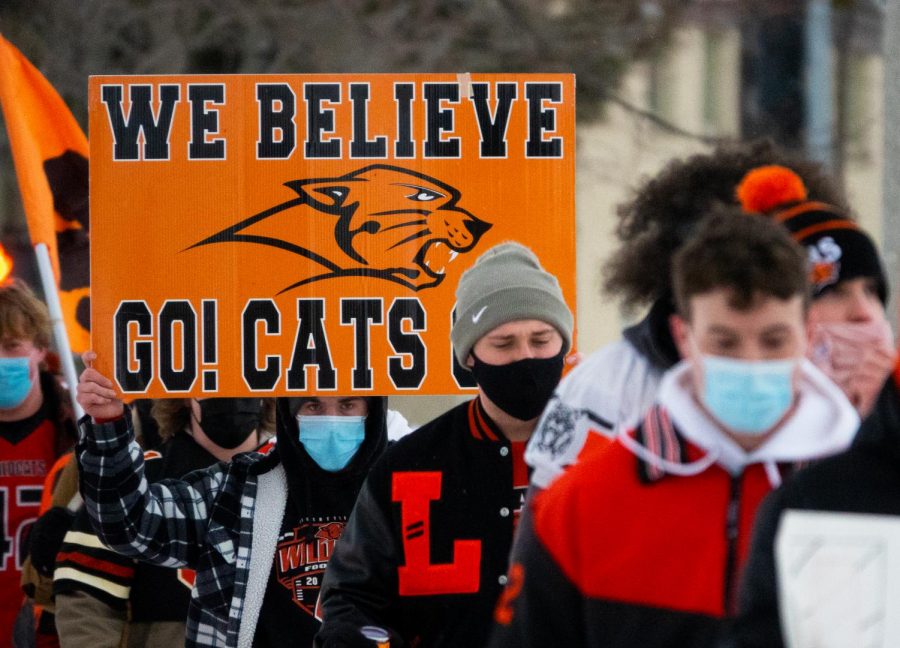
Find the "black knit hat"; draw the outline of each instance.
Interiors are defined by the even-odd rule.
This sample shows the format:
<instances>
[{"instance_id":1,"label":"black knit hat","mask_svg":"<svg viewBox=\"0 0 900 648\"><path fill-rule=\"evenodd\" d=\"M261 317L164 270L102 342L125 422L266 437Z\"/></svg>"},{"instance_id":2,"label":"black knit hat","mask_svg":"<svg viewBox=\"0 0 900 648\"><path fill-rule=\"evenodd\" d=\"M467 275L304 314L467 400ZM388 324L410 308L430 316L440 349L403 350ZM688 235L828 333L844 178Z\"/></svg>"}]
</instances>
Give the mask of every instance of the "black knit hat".
<instances>
[{"instance_id":1,"label":"black knit hat","mask_svg":"<svg viewBox=\"0 0 900 648\"><path fill-rule=\"evenodd\" d=\"M816 299L841 281L870 276L876 280L878 294L882 304L886 304L888 287L885 273L876 246L870 237L843 211L837 207L826 203L807 200L806 191L800 178L789 168L774 165L754 169L747 174L738 186L737 194L745 211L766 213L786 227L796 241L808 250L812 298Z\"/></svg>"}]
</instances>

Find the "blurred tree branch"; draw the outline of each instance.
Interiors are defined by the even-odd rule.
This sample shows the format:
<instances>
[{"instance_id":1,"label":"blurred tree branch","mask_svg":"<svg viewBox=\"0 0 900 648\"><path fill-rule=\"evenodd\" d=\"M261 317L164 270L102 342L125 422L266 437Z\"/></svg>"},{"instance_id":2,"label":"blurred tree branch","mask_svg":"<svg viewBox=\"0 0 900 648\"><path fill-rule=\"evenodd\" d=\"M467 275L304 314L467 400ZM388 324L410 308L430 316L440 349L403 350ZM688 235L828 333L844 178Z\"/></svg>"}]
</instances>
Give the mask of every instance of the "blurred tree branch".
<instances>
[{"instance_id":1,"label":"blurred tree branch","mask_svg":"<svg viewBox=\"0 0 900 648\"><path fill-rule=\"evenodd\" d=\"M0 9L0 30L35 63L62 94L82 124L86 121L86 81L89 74L424 72L574 72L578 79L578 108L582 117L596 114L609 94L615 91L627 64L660 48L682 5L674 0L363 0L328 1L246 0L81 0L72 3L55 0L7 0Z\"/></svg>"}]
</instances>

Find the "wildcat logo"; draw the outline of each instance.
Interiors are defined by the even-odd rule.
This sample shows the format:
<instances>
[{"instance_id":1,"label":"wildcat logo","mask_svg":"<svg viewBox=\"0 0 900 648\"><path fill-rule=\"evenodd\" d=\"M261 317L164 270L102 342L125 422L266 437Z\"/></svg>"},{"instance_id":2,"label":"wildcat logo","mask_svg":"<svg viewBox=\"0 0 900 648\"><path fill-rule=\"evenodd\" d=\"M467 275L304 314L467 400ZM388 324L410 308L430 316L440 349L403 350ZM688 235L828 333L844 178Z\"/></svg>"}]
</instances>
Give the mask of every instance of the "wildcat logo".
<instances>
[{"instance_id":1,"label":"wildcat logo","mask_svg":"<svg viewBox=\"0 0 900 648\"><path fill-rule=\"evenodd\" d=\"M333 552L335 545L343 531L345 522L340 521L304 523L282 536L277 545L276 566L278 582L290 591L295 604L314 617L319 591L327 563Z\"/></svg>"},{"instance_id":2,"label":"wildcat logo","mask_svg":"<svg viewBox=\"0 0 900 648\"><path fill-rule=\"evenodd\" d=\"M554 459L561 457L571 445L574 439L577 424L578 414L575 409L568 406L558 399L554 398L548 408L542 424L536 432L535 447L539 452L548 454Z\"/></svg>"},{"instance_id":3,"label":"wildcat logo","mask_svg":"<svg viewBox=\"0 0 900 648\"><path fill-rule=\"evenodd\" d=\"M819 240L815 245L808 246L808 258L810 275L809 279L817 292L837 282L839 278L840 268L840 260L842 256L842 249L829 235Z\"/></svg>"},{"instance_id":4,"label":"wildcat logo","mask_svg":"<svg viewBox=\"0 0 900 648\"><path fill-rule=\"evenodd\" d=\"M298 196L247 218L192 245L188 249L215 243L251 243L275 247L313 262L298 267L299 280L281 289L282 293L316 281L339 277L370 277L396 282L416 291L437 286L443 281L447 265L459 255L471 251L491 225L456 205L462 195L457 189L429 176L395 166L376 164L339 177L294 180L284 183Z\"/></svg>"}]
</instances>

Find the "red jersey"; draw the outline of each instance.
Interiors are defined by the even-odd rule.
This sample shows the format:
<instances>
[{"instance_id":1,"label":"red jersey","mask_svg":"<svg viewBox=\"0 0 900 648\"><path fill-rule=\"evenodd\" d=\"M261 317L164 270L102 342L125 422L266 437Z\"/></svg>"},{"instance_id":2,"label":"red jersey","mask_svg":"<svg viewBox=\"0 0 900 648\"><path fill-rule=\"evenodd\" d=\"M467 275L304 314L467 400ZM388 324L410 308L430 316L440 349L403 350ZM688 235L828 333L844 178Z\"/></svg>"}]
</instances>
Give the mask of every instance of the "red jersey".
<instances>
[{"instance_id":1,"label":"red jersey","mask_svg":"<svg viewBox=\"0 0 900 648\"><path fill-rule=\"evenodd\" d=\"M0 424L0 648L10 648L14 620L22 605L23 597L20 582L22 564L25 558L23 542L31 525L38 517L45 478L56 458L57 429L52 421L45 419L29 432L16 430L17 423Z\"/></svg>"}]
</instances>

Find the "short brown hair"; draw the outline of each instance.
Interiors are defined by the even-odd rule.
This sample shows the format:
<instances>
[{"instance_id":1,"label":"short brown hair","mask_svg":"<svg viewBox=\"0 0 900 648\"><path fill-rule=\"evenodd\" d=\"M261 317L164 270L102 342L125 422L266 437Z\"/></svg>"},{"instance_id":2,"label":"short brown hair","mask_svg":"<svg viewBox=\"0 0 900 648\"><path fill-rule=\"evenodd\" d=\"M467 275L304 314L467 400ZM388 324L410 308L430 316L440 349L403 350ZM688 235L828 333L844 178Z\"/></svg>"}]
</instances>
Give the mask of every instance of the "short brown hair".
<instances>
[{"instance_id":1,"label":"short brown hair","mask_svg":"<svg viewBox=\"0 0 900 648\"><path fill-rule=\"evenodd\" d=\"M186 429L190 425L191 409L187 398L165 398L154 400L151 407L151 415L157 423L160 438L164 441L170 439L176 434ZM258 429L261 438L269 438L274 434L275 424L275 406L274 399L266 398L263 402L263 408L261 414L261 423Z\"/></svg>"},{"instance_id":2,"label":"short brown hair","mask_svg":"<svg viewBox=\"0 0 900 648\"><path fill-rule=\"evenodd\" d=\"M783 226L761 216L747 214L736 208L728 207L715 210L701 224L695 235L676 253L673 262L673 284L677 308L682 317L690 319L690 300L693 296L707 293L720 288L730 289L732 293L729 305L738 310L747 310L755 305L760 296L770 296L785 300L802 295L805 311L809 301L809 292L806 255Z\"/></svg>"},{"instance_id":3,"label":"short brown hair","mask_svg":"<svg viewBox=\"0 0 900 648\"><path fill-rule=\"evenodd\" d=\"M0 283L0 340L29 340L37 347L41 349L47 349L50 345L52 330L48 309L44 303L38 299L32 290L25 283L18 279L12 279Z\"/></svg>"}]
</instances>

